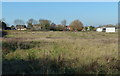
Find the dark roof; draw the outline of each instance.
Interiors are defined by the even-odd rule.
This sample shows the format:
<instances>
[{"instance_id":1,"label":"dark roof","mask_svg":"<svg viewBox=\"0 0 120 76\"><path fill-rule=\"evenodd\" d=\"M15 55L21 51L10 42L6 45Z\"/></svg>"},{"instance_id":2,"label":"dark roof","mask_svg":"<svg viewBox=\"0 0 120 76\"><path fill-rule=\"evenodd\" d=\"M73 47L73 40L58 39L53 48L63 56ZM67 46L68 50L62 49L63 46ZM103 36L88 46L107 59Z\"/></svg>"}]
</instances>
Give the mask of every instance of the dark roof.
<instances>
[{"instance_id":1,"label":"dark roof","mask_svg":"<svg viewBox=\"0 0 120 76\"><path fill-rule=\"evenodd\" d=\"M16 25L17 30L18 28L23 29L21 28L26 28L26 25Z\"/></svg>"},{"instance_id":2,"label":"dark roof","mask_svg":"<svg viewBox=\"0 0 120 76\"><path fill-rule=\"evenodd\" d=\"M1 28L6 30L7 28L7 24L5 22L1 21L0 22L0 28Z\"/></svg>"}]
</instances>

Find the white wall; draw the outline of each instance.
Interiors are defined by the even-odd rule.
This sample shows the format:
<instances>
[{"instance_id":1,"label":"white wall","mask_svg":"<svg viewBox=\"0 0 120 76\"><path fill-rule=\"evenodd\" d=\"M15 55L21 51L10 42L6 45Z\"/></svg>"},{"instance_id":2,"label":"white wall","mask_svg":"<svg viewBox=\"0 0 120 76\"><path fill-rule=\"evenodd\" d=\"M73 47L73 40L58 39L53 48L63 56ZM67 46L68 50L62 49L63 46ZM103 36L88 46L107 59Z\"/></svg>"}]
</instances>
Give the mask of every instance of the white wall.
<instances>
[{"instance_id":1,"label":"white wall","mask_svg":"<svg viewBox=\"0 0 120 76\"><path fill-rule=\"evenodd\" d=\"M98 32L102 32L102 28L97 28L96 31Z\"/></svg>"},{"instance_id":2,"label":"white wall","mask_svg":"<svg viewBox=\"0 0 120 76\"><path fill-rule=\"evenodd\" d=\"M115 27L106 27L106 32L115 32Z\"/></svg>"}]
</instances>

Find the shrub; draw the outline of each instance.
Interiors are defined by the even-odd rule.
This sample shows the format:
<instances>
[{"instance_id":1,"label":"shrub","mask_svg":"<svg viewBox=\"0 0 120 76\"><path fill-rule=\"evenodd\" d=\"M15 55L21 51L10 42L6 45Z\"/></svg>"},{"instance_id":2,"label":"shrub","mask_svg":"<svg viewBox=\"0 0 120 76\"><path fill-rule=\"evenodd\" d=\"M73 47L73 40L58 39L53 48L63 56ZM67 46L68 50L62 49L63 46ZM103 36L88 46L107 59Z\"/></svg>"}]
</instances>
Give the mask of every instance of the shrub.
<instances>
[{"instance_id":1,"label":"shrub","mask_svg":"<svg viewBox=\"0 0 120 76\"><path fill-rule=\"evenodd\" d=\"M35 43L28 42L18 41L10 40L12 41L7 41L2 43L3 54L6 54L12 51L15 51L17 49L29 49L35 47L34 43L35 45Z\"/></svg>"}]
</instances>

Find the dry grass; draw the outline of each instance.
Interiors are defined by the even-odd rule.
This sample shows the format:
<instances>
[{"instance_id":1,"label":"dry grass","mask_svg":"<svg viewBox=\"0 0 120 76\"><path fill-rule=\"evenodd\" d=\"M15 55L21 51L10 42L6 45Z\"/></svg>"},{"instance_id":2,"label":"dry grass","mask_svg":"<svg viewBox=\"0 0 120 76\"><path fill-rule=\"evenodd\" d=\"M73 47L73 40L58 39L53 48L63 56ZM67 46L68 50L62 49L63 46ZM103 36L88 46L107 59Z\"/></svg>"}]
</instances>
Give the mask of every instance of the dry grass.
<instances>
[{"instance_id":1,"label":"dry grass","mask_svg":"<svg viewBox=\"0 0 120 76\"><path fill-rule=\"evenodd\" d=\"M108 74L118 74L119 66L117 66L118 58L118 37L117 33L107 33L101 32L103 33L93 32L53 32L29 31L8 31L8 36L7 34L6 38L3 38L3 51L4 55L3 56L4 58L3 63L7 65L11 65L10 68L8 70L6 66L3 66L3 72L4 74L9 73L22 73L20 74L27 73L32 73L32 74L36 73L45 74L43 73L52 74L59 74L70 73L77 74L81 73L90 74L99 74L103 73ZM22 63L17 63L16 61L21 62L23 61L25 68L20 68L22 65ZM11 72L11 69L15 69L13 70ZM15 70L18 69L19 66L19 70ZM13 66L15 67L11 67L11 66ZM33 62L31 63L28 62ZM12 50L11 48L12 46Z\"/></svg>"}]
</instances>

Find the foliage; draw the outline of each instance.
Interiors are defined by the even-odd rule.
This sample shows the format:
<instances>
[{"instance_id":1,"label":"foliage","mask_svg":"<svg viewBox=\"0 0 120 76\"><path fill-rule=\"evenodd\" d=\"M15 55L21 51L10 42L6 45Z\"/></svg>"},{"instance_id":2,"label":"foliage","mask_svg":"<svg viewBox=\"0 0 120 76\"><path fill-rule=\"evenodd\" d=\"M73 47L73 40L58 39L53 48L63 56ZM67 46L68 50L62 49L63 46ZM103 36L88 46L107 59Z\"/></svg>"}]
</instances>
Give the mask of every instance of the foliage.
<instances>
[{"instance_id":1,"label":"foliage","mask_svg":"<svg viewBox=\"0 0 120 76\"><path fill-rule=\"evenodd\" d=\"M56 29L56 24L55 23L51 23L50 27L50 31L51 30L55 31Z\"/></svg>"},{"instance_id":2,"label":"foliage","mask_svg":"<svg viewBox=\"0 0 120 76\"><path fill-rule=\"evenodd\" d=\"M35 43L29 42L18 41L14 39L12 40L10 40L2 43L3 47L2 45L3 52L2 50L3 54L6 54L14 51L18 49L27 49L31 48L35 46L34 44L36 43L34 42Z\"/></svg>"},{"instance_id":3,"label":"foliage","mask_svg":"<svg viewBox=\"0 0 120 76\"><path fill-rule=\"evenodd\" d=\"M83 23L82 22L78 20L73 20L75 21L71 22L70 26L72 27L74 31L81 31L83 28Z\"/></svg>"},{"instance_id":4,"label":"foliage","mask_svg":"<svg viewBox=\"0 0 120 76\"><path fill-rule=\"evenodd\" d=\"M93 26L89 26L89 30L92 31L93 31L95 27Z\"/></svg>"},{"instance_id":5,"label":"foliage","mask_svg":"<svg viewBox=\"0 0 120 76\"><path fill-rule=\"evenodd\" d=\"M47 20L40 19L42 20L39 20L41 26L43 30L50 30L50 27L51 21Z\"/></svg>"},{"instance_id":6,"label":"foliage","mask_svg":"<svg viewBox=\"0 0 120 76\"><path fill-rule=\"evenodd\" d=\"M33 25L30 23L27 24L27 29L31 30L32 28L33 30Z\"/></svg>"},{"instance_id":7,"label":"foliage","mask_svg":"<svg viewBox=\"0 0 120 76\"><path fill-rule=\"evenodd\" d=\"M57 31L63 31L65 28L65 26L63 25L57 25L56 30Z\"/></svg>"},{"instance_id":8,"label":"foliage","mask_svg":"<svg viewBox=\"0 0 120 76\"><path fill-rule=\"evenodd\" d=\"M33 30L33 26L36 24L38 24L38 23L34 18L33 20L32 18L28 20L27 23L27 28L31 30Z\"/></svg>"},{"instance_id":9,"label":"foliage","mask_svg":"<svg viewBox=\"0 0 120 76\"><path fill-rule=\"evenodd\" d=\"M89 28L85 27L85 31L86 30Z\"/></svg>"}]
</instances>

